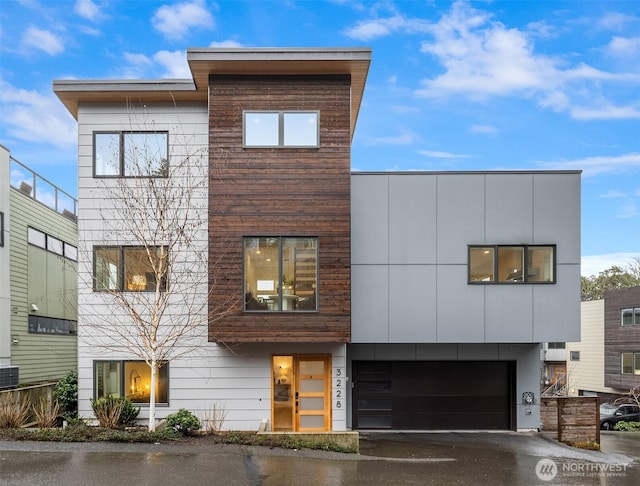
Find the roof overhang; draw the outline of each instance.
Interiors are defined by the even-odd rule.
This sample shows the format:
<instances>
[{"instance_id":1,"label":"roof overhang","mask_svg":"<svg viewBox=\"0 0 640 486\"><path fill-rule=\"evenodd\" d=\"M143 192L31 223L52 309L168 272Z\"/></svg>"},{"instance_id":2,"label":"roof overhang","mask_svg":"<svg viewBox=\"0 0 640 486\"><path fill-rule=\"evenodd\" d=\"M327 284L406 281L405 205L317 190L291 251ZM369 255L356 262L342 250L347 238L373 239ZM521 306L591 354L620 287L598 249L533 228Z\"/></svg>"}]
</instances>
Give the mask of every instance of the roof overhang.
<instances>
[{"instance_id":1,"label":"roof overhang","mask_svg":"<svg viewBox=\"0 0 640 486\"><path fill-rule=\"evenodd\" d=\"M53 90L72 115L77 118L79 103L115 103L207 101L208 97L209 74L272 75L303 75L348 74L351 78L351 137L353 137L357 118L361 104L371 59L371 48L189 48L187 52L187 60L194 79L126 80L57 80L53 82Z\"/></svg>"},{"instance_id":2,"label":"roof overhang","mask_svg":"<svg viewBox=\"0 0 640 486\"><path fill-rule=\"evenodd\" d=\"M351 78L351 138L353 135L361 103L371 59L371 48L202 48L189 48L187 52L187 58L197 90L208 88L209 74L274 75L309 75L348 74Z\"/></svg>"}]
</instances>

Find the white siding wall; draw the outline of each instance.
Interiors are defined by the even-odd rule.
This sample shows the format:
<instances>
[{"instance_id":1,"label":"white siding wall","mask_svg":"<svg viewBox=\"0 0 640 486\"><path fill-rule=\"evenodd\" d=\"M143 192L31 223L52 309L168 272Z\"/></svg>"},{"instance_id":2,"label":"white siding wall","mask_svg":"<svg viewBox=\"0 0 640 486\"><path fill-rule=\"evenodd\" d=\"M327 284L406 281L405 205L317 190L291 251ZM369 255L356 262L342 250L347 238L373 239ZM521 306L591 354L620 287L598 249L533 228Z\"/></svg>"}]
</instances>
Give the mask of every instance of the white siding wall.
<instances>
[{"instance_id":1,"label":"white siding wall","mask_svg":"<svg viewBox=\"0 0 640 486\"><path fill-rule=\"evenodd\" d=\"M93 178L92 157L93 131L128 130L169 130L170 157L182 157L208 147L208 116L206 104L177 106L146 106L143 110L96 105L82 105L79 110L79 216L80 246L79 265L81 274L79 297L79 412L82 417L93 418L89 400L93 397L93 365L95 360L124 360L139 359L114 339L96 332L95 323L107 321L111 325L127 325L122 312L112 305L103 293L92 292L92 246L103 244L135 244L127 234L118 230L118 214L113 211L112 191L108 187L113 181ZM207 266L203 265L193 281L202 282L196 297L203 304L198 316L188 316L199 320L197 345L169 363L169 406L158 406L157 417L161 419L181 408L186 408L204 418L215 402L228 412L222 428L234 430L257 430L262 419L271 420L271 355L276 354L332 354L333 386L339 377L344 377L346 369L346 346L342 344L262 344L237 346L230 350L207 341ZM208 218L208 189L204 188L199 194L192 220L198 224L198 245L205 259L207 254ZM332 414L333 430L346 430L346 401L334 398ZM178 317L184 313L183 295L177 295L169 311ZM208 170L208 156L194 159L204 171ZM139 419L148 418L147 409L143 407Z\"/></svg>"}]
</instances>

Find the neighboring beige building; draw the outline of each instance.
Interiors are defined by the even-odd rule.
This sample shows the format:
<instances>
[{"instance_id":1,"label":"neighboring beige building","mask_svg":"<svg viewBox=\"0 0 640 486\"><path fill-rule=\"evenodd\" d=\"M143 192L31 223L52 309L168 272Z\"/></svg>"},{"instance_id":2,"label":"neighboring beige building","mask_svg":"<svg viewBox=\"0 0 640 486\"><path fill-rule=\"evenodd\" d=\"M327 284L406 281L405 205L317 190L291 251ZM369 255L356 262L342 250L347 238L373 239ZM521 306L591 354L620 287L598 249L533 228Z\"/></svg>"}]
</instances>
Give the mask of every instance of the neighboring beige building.
<instances>
[{"instance_id":1,"label":"neighboring beige building","mask_svg":"<svg viewBox=\"0 0 640 486\"><path fill-rule=\"evenodd\" d=\"M566 342L567 384L567 391L569 396L586 396L599 394L613 394L618 395L629 390L618 390L604 386L605 356L604 344L605 340L605 300L587 301L581 303L581 342Z\"/></svg>"}]
</instances>

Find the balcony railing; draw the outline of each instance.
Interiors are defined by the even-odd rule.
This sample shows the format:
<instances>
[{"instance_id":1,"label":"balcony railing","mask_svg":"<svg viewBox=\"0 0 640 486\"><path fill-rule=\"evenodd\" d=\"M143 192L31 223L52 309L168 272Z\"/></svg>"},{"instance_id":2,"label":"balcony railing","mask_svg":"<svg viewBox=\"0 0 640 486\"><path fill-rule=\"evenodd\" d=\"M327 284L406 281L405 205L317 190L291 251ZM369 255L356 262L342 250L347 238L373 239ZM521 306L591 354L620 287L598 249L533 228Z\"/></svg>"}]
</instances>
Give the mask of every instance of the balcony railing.
<instances>
[{"instance_id":1,"label":"balcony railing","mask_svg":"<svg viewBox=\"0 0 640 486\"><path fill-rule=\"evenodd\" d=\"M11 186L26 195L73 221L77 221L78 201L70 195L14 158L10 156L10 182Z\"/></svg>"}]
</instances>

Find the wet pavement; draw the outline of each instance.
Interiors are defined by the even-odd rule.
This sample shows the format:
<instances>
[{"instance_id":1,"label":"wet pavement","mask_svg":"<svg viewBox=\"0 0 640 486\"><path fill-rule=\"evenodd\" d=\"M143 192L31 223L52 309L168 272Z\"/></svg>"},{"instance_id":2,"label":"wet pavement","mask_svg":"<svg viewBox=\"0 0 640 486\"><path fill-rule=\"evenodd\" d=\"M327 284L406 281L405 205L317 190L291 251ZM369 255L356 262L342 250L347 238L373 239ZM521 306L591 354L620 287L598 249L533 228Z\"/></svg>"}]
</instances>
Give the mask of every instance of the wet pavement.
<instances>
[{"instance_id":1,"label":"wet pavement","mask_svg":"<svg viewBox=\"0 0 640 486\"><path fill-rule=\"evenodd\" d=\"M430 433L361 433L361 454L344 454L304 450L289 450L229 445L193 444L158 444L0 442L0 485L63 485L67 486L118 485L247 485L251 486L290 485L314 486L319 485L464 485L468 484L511 485L569 484L574 485L640 485L640 434L612 432L602 433L602 452L575 449L547 439L536 433L434 432Z\"/></svg>"}]
</instances>

